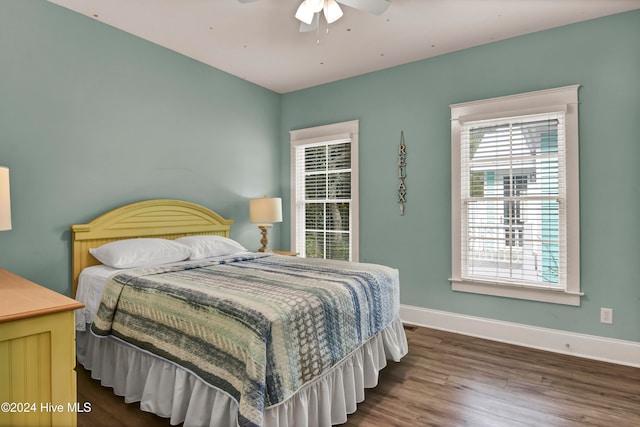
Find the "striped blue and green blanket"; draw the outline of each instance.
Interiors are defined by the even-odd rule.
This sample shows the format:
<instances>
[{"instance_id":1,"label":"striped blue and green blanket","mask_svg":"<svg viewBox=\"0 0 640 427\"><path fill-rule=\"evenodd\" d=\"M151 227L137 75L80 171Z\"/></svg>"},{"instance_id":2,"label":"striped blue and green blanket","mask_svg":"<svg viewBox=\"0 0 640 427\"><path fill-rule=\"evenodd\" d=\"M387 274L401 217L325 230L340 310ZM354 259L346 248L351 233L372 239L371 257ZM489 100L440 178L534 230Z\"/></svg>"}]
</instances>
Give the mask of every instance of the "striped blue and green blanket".
<instances>
[{"instance_id":1,"label":"striped blue and green blanket","mask_svg":"<svg viewBox=\"0 0 640 427\"><path fill-rule=\"evenodd\" d=\"M306 383L318 377L386 327L399 315L399 288L398 271L381 265L248 253L124 271L111 277L106 283L101 302L91 330L101 336L111 335L164 358L188 369L210 384L226 392L239 403L238 423L243 427L262 426L264 410L287 399Z\"/></svg>"}]
</instances>

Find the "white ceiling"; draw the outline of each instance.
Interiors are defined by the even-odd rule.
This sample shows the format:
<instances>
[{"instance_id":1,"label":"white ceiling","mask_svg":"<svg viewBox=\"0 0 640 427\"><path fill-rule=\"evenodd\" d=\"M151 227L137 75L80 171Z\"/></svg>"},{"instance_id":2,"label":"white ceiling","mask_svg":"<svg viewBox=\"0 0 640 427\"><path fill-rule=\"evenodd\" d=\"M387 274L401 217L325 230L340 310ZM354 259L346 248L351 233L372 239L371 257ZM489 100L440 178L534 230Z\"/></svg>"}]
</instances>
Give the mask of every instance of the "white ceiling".
<instances>
[{"instance_id":1,"label":"white ceiling","mask_svg":"<svg viewBox=\"0 0 640 427\"><path fill-rule=\"evenodd\" d=\"M343 5L344 17L326 28L326 22L322 18L321 31L308 33L298 33L299 22L293 17L301 0L258 0L244 4L237 0L48 0L55 3L279 93L284 93L492 42L559 26L640 8L640 0L393 0L386 12L378 17Z\"/></svg>"}]
</instances>

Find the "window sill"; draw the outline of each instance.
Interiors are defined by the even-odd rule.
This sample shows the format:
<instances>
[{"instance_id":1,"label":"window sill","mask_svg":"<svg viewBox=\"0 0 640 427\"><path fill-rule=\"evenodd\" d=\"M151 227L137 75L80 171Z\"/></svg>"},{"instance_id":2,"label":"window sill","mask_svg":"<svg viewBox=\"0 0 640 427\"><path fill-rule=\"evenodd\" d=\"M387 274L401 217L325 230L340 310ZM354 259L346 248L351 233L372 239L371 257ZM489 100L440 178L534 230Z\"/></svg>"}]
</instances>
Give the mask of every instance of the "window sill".
<instances>
[{"instance_id":1,"label":"window sill","mask_svg":"<svg viewBox=\"0 0 640 427\"><path fill-rule=\"evenodd\" d=\"M580 306L582 293L571 293L561 290L512 285L508 284L501 284L473 281L468 281L460 279L449 279L452 285L452 290L454 291L496 296L551 303L576 306Z\"/></svg>"}]
</instances>

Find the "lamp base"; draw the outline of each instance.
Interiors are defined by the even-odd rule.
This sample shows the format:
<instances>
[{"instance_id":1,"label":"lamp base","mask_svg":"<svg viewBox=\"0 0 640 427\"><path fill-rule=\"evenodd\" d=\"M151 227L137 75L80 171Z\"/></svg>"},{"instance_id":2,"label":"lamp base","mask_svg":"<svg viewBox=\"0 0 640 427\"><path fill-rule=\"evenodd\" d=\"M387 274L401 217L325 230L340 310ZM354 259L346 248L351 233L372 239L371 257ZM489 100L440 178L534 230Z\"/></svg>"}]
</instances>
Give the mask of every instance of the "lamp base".
<instances>
[{"instance_id":1,"label":"lamp base","mask_svg":"<svg viewBox=\"0 0 640 427\"><path fill-rule=\"evenodd\" d=\"M262 235L262 240L261 238L260 242L263 246L257 251L259 252L270 253L273 251L268 247L268 230L271 226L271 224L261 224L257 226L260 230Z\"/></svg>"}]
</instances>

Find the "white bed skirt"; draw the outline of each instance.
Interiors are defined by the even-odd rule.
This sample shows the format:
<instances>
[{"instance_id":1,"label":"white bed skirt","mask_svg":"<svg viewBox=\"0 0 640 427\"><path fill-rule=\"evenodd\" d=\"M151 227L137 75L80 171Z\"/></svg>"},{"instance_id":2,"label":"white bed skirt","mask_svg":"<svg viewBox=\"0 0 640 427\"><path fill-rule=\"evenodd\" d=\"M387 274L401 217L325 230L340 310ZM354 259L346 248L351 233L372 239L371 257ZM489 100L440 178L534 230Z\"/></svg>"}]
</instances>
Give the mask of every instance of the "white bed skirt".
<instances>
[{"instance_id":1,"label":"white bed skirt","mask_svg":"<svg viewBox=\"0 0 640 427\"><path fill-rule=\"evenodd\" d=\"M113 388L115 394L123 397L127 403L140 401L140 409L169 419L172 426L184 422L184 426L237 427L237 404L234 399L224 392L206 383L193 373L171 362L113 338L100 338L90 333L88 326L86 331L76 331L77 359L91 374L92 378L100 380L102 385ZM265 409L265 427L312 427L329 426L346 422L347 415L356 411L358 403L364 401L364 388L374 388L378 382L378 372L386 366L387 359L398 361L409 351L401 320L397 319L392 324L347 357L323 376L304 386L293 396L284 402Z\"/></svg>"}]
</instances>

